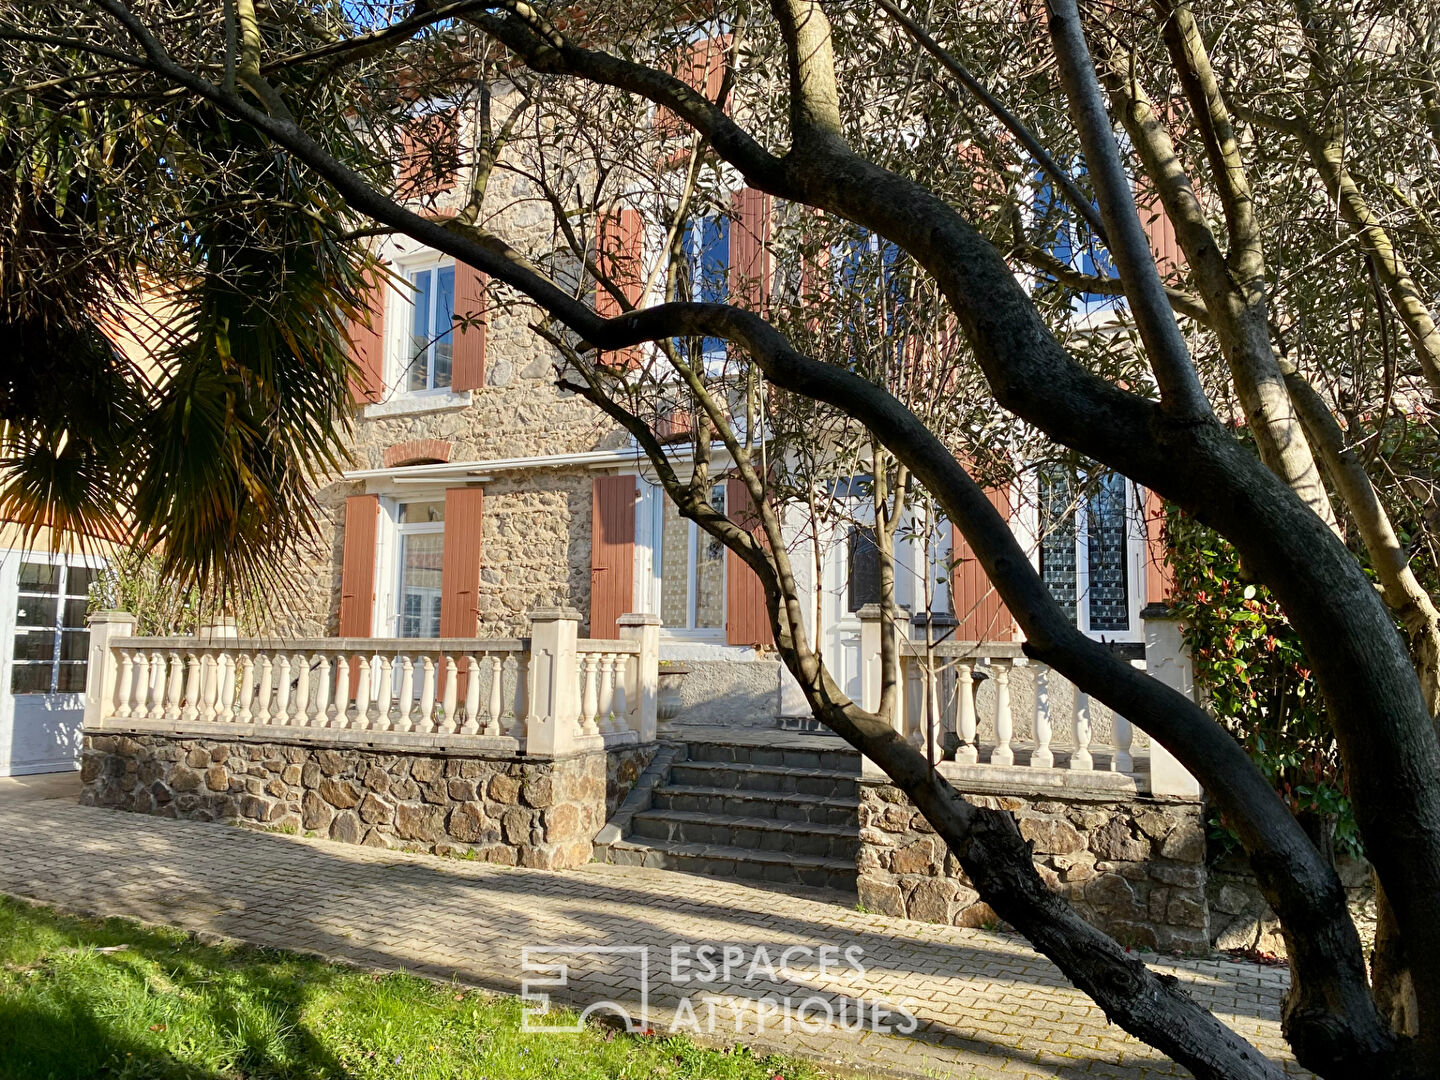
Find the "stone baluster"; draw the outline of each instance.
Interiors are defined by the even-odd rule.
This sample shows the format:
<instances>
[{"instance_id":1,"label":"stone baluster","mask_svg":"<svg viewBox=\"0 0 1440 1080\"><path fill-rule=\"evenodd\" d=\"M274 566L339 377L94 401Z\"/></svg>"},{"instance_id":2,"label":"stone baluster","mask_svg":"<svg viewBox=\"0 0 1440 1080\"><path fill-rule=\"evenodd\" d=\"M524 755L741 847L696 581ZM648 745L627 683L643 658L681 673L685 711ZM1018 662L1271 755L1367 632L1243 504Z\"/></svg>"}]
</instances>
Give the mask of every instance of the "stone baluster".
<instances>
[{"instance_id":1,"label":"stone baluster","mask_svg":"<svg viewBox=\"0 0 1440 1080\"><path fill-rule=\"evenodd\" d=\"M513 655L507 658L506 665L514 686L513 709L508 714L508 722L505 726L505 734L521 740L525 737L529 695L528 676L529 666L528 655L522 654L518 657Z\"/></svg>"},{"instance_id":2,"label":"stone baluster","mask_svg":"<svg viewBox=\"0 0 1440 1080\"><path fill-rule=\"evenodd\" d=\"M1110 764L1110 771L1129 774L1134 771L1133 761L1131 751L1133 740L1133 727L1127 719L1118 713L1112 713L1112 732L1113 752Z\"/></svg>"},{"instance_id":3,"label":"stone baluster","mask_svg":"<svg viewBox=\"0 0 1440 1080\"><path fill-rule=\"evenodd\" d=\"M375 662L378 669L378 691L376 699L376 713L374 729L381 731L390 731L395 729L392 717L392 708L395 689L392 657L388 653L379 655Z\"/></svg>"},{"instance_id":4,"label":"stone baluster","mask_svg":"<svg viewBox=\"0 0 1440 1080\"><path fill-rule=\"evenodd\" d=\"M625 733L631 730L629 723L629 701L627 691L627 670L630 666L631 656L623 652L614 656L615 669L614 680L614 688L611 707L612 730L617 733Z\"/></svg>"},{"instance_id":5,"label":"stone baluster","mask_svg":"<svg viewBox=\"0 0 1440 1080\"><path fill-rule=\"evenodd\" d=\"M997 743L991 755L991 764L1008 766L1014 763L1014 755L1012 745L1014 730L1009 678L1010 674L1010 663L1005 660L992 660L991 665L994 672L995 684L996 715L995 722Z\"/></svg>"},{"instance_id":6,"label":"stone baluster","mask_svg":"<svg viewBox=\"0 0 1440 1080\"><path fill-rule=\"evenodd\" d=\"M975 702L975 691L972 664L963 662L957 665L955 720L955 729L959 743L956 753L956 763L973 764L978 763L978 751L976 741L977 726Z\"/></svg>"},{"instance_id":7,"label":"stone baluster","mask_svg":"<svg viewBox=\"0 0 1440 1080\"><path fill-rule=\"evenodd\" d=\"M1030 760L1031 767L1040 768L1052 768L1054 763L1054 755L1051 749L1053 734L1053 726L1051 718L1050 685L1051 674L1047 666L1040 664L1034 665L1035 705L1036 709L1034 730L1036 745Z\"/></svg>"},{"instance_id":8,"label":"stone baluster","mask_svg":"<svg viewBox=\"0 0 1440 1080\"><path fill-rule=\"evenodd\" d=\"M310 724L310 691L311 673L308 658L297 652L292 656L291 669L295 676L295 686L292 710L292 722L295 726L304 727Z\"/></svg>"},{"instance_id":9,"label":"stone baluster","mask_svg":"<svg viewBox=\"0 0 1440 1080\"><path fill-rule=\"evenodd\" d=\"M446 654L444 661L444 684L442 704L442 719L439 729L441 734L450 734L457 733L460 725L457 714L458 704L458 666L453 654Z\"/></svg>"},{"instance_id":10,"label":"stone baluster","mask_svg":"<svg viewBox=\"0 0 1440 1080\"><path fill-rule=\"evenodd\" d=\"M331 677L331 662L328 654L321 652L314 655L313 659L316 685L314 709L311 715L311 725L322 728L330 725L329 705L332 686Z\"/></svg>"},{"instance_id":11,"label":"stone baluster","mask_svg":"<svg viewBox=\"0 0 1440 1080\"><path fill-rule=\"evenodd\" d=\"M351 682L349 657L342 652L336 658L334 666L335 673L334 686L334 716L330 726L340 729L348 728L350 724L349 709L351 690Z\"/></svg>"},{"instance_id":12,"label":"stone baluster","mask_svg":"<svg viewBox=\"0 0 1440 1080\"><path fill-rule=\"evenodd\" d=\"M131 702L134 673L134 659L132 649L120 649L120 664L113 715L119 718L127 718L131 716L132 710Z\"/></svg>"},{"instance_id":13,"label":"stone baluster","mask_svg":"<svg viewBox=\"0 0 1440 1080\"><path fill-rule=\"evenodd\" d=\"M415 698L414 675L414 660L408 653L399 657L400 670L399 685L398 710L393 729L398 732L410 732L414 730L413 712Z\"/></svg>"},{"instance_id":14,"label":"stone baluster","mask_svg":"<svg viewBox=\"0 0 1440 1080\"><path fill-rule=\"evenodd\" d=\"M271 707L274 688L274 667L272 659L268 652L261 651L256 659L258 670L258 684L254 708L255 724L260 725L268 724L272 717Z\"/></svg>"},{"instance_id":15,"label":"stone baluster","mask_svg":"<svg viewBox=\"0 0 1440 1080\"><path fill-rule=\"evenodd\" d=\"M277 725L287 725L291 723L290 710L290 703L292 687L290 657L282 652L276 655L273 662L273 674L275 693L274 709L272 720Z\"/></svg>"},{"instance_id":16,"label":"stone baluster","mask_svg":"<svg viewBox=\"0 0 1440 1080\"><path fill-rule=\"evenodd\" d=\"M234 707L235 689L235 655L227 651L220 651L217 656L217 668L218 694L216 706L216 720L233 723L235 719Z\"/></svg>"},{"instance_id":17,"label":"stone baluster","mask_svg":"<svg viewBox=\"0 0 1440 1080\"><path fill-rule=\"evenodd\" d=\"M191 651L186 653L185 703L181 711L181 718L185 723L193 722L199 714L199 705L201 690L201 667L199 655Z\"/></svg>"},{"instance_id":18,"label":"stone baluster","mask_svg":"<svg viewBox=\"0 0 1440 1080\"><path fill-rule=\"evenodd\" d=\"M1093 759L1090 749L1092 736L1091 707L1089 696L1077 687L1075 691L1072 729L1075 747L1069 762L1069 769L1077 771L1093 771Z\"/></svg>"},{"instance_id":19,"label":"stone baluster","mask_svg":"<svg viewBox=\"0 0 1440 1080\"><path fill-rule=\"evenodd\" d=\"M615 656L611 653L602 653L599 657L599 691L597 713L597 722L599 731L604 734L614 733L613 706L615 683Z\"/></svg>"},{"instance_id":20,"label":"stone baluster","mask_svg":"<svg viewBox=\"0 0 1440 1080\"><path fill-rule=\"evenodd\" d=\"M465 657L466 682L465 705L465 716L460 732L469 736L480 732L479 716L481 695L479 681L479 665L477 659L473 654Z\"/></svg>"},{"instance_id":21,"label":"stone baluster","mask_svg":"<svg viewBox=\"0 0 1440 1080\"><path fill-rule=\"evenodd\" d=\"M496 736L502 734L501 721L503 705L504 667L505 658L498 654L492 654L489 665L491 673L486 721L483 731L485 735Z\"/></svg>"},{"instance_id":22,"label":"stone baluster","mask_svg":"<svg viewBox=\"0 0 1440 1080\"><path fill-rule=\"evenodd\" d=\"M239 657L237 661L240 669L239 688L237 701L236 722L248 724L253 721L252 705L255 689L254 657L248 652Z\"/></svg>"},{"instance_id":23,"label":"stone baluster","mask_svg":"<svg viewBox=\"0 0 1440 1080\"><path fill-rule=\"evenodd\" d=\"M150 672L150 662L149 655L144 649L136 649L134 653L134 688L132 693L131 716L137 718L148 718L147 698L149 694Z\"/></svg>"},{"instance_id":24,"label":"stone baluster","mask_svg":"<svg viewBox=\"0 0 1440 1080\"><path fill-rule=\"evenodd\" d=\"M172 649L168 654L168 683L163 717L168 720L179 720L181 713L181 703L183 695L184 669L181 653Z\"/></svg>"},{"instance_id":25,"label":"stone baluster","mask_svg":"<svg viewBox=\"0 0 1440 1080\"><path fill-rule=\"evenodd\" d=\"M369 730L373 728L370 711L370 707L372 688L370 655L361 653L358 657L358 675L355 696L355 704L356 712L353 726L355 730Z\"/></svg>"},{"instance_id":26,"label":"stone baluster","mask_svg":"<svg viewBox=\"0 0 1440 1080\"><path fill-rule=\"evenodd\" d=\"M197 718L198 722L213 722L218 698L218 679L217 660L213 651L206 649L200 655L201 676Z\"/></svg>"},{"instance_id":27,"label":"stone baluster","mask_svg":"<svg viewBox=\"0 0 1440 1080\"><path fill-rule=\"evenodd\" d=\"M599 709L598 690L598 659L595 653L587 653L580 656L583 667L583 689L580 722L581 733L585 735L594 735L599 734L597 715Z\"/></svg>"},{"instance_id":28,"label":"stone baluster","mask_svg":"<svg viewBox=\"0 0 1440 1080\"><path fill-rule=\"evenodd\" d=\"M168 673L166 666L165 654L159 650L153 650L150 659L150 684L147 702L147 716L153 719L161 719L164 714L164 699Z\"/></svg>"},{"instance_id":29,"label":"stone baluster","mask_svg":"<svg viewBox=\"0 0 1440 1080\"><path fill-rule=\"evenodd\" d=\"M421 689L417 730L427 733L436 733L439 729L438 719L435 712L436 700L436 670L434 658L427 654L422 660L422 672Z\"/></svg>"}]
</instances>

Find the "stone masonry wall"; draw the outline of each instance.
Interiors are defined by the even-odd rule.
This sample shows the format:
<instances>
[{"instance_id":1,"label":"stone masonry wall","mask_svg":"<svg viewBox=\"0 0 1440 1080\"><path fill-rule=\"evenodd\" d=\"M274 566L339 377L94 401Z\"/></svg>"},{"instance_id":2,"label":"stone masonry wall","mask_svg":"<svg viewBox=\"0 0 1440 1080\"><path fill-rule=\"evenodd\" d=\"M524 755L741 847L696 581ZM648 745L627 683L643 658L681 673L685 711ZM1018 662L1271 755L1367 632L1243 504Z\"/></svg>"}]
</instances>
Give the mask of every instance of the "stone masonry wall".
<instances>
[{"instance_id":1,"label":"stone masonry wall","mask_svg":"<svg viewBox=\"0 0 1440 1080\"><path fill-rule=\"evenodd\" d=\"M82 803L176 818L237 822L371 846L467 856L494 863L544 869L574 868L591 860L591 841L629 791L654 752L654 746L628 747L552 760L383 752L378 750L141 734L86 734L82 762Z\"/></svg>"},{"instance_id":2,"label":"stone masonry wall","mask_svg":"<svg viewBox=\"0 0 1440 1080\"><path fill-rule=\"evenodd\" d=\"M1206 848L1201 807L1197 804L1146 799L1118 800L1067 796L1063 798L966 794L975 804L1013 812L1024 837L1033 843L1037 870L1051 887L1069 899L1084 917L1125 944L1190 954L1208 952L1205 855ZM859 901L871 910L923 921L966 926L984 926L998 921L933 830L897 787L868 781L861 786L859 874Z\"/></svg>"}]
</instances>

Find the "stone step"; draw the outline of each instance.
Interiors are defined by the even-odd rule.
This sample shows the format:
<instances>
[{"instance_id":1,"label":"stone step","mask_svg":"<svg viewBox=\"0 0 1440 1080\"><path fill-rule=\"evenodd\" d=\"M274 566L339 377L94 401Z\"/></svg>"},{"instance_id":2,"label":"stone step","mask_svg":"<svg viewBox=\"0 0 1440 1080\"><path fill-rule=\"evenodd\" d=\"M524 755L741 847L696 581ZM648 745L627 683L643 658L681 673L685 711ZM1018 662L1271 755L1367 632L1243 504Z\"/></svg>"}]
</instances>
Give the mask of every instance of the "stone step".
<instances>
[{"instance_id":1,"label":"stone step","mask_svg":"<svg viewBox=\"0 0 1440 1080\"><path fill-rule=\"evenodd\" d=\"M857 873L854 860L737 848L725 846L633 837L621 840L610 846L610 861L619 865L634 865L721 877L726 879L802 885L855 893Z\"/></svg>"},{"instance_id":2,"label":"stone step","mask_svg":"<svg viewBox=\"0 0 1440 1080\"><path fill-rule=\"evenodd\" d=\"M831 771L858 776L861 770L860 753L841 744L836 749L756 745L741 743L698 741L686 741L687 757L692 761L734 763L802 769Z\"/></svg>"},{"instance_id":3,"label":"stone step","mask_svg":"<svg viewBox=\"0 0 1440 1080\"><path fill-rule=\"evenodd\" d=\"M830 798L858 798L859 775L835 770L703 760L676 762L671 766L670 779L674 784L755 791L782 792Z\"/></svg>"},{"instance_id":4,"label":"stone step","mask_svg":"<svg viewBox=\"0 0 1440 1080\"><path fill-rule=\"evenodd\" d=\"M858 825L858 798L825 798L786 792L666 784L653 789L652 806L656 809L753 818L761 818L831 825Z\"/></svg>"},{"instance_id":5,"label":"stone step","mask_svg":"<svg viewBox=\"0 0 1440 1080\"><path fill-rule=\"evenodd\" d=\"M853 867L858 847L858 825L825 825L765 818L714 815L709 813L666 810L652 810L637 814L633 820L633 839L645 838L744 849L748 851L785 853L848 860Z\"/></svg>"}]
</instances>

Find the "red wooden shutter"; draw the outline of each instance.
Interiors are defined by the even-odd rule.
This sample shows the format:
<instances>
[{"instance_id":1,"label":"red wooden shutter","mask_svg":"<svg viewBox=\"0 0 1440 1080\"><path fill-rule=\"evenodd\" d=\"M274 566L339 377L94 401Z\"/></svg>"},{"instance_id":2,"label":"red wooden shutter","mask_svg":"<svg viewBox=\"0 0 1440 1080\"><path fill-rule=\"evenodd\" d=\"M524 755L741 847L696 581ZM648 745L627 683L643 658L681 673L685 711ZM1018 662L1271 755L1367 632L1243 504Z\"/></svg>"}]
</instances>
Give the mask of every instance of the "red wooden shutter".
<instances>
[{"instance_id":1,"label":"red wooden shutter","mask_svg":"<svg viewBox=\"0 0 1440 1080\"><path fill-rule=\"evenodd\" d=\"M364 318L351 321L348 336L354 352L355 367L352 371L350 386L352 399L358 404L379 401L383 396L385 387L384 374L384 326L386 286L383 276L366 291L367 306Z\"/></svg>"},{"instance_id":2,"label":"red wooden shutter","mask_svg":"<svg viewBox=\"0 0 1440 1080\"><path fill-rule=\"evenodd\" d=\"M442 568L440 633L442 637L474 638L478 633L480 572L481 568L483 492L479 487L455 487L446 489Z\"/></svg>"},{"instance_id":3,"label":"red wooden shutter","mask_svg":"<svg viewBox=\"0 0 1440 1080\"><path fill-rule=\"evenodd\" d=\"M347 497L344 530L341 595L339 617L339 635L343 637L372 637L375 599L375 570L379 507L379 496L366 494Z\"/></svg>"},{"instance_id":4,"label":"red wooden shutter","mask_svg":"<svg viewBox=\"0 0 1440 1080\"><path fill-rule=\"evenodd\" d=\"M1174 571L1168 559L1168 550L1163 533L1165 514L1161 498L1154 492L1145 490L1143 507L1146 544L1145 565L1146 603L1166 603L1173 585Z\"/></svg>"},{"instance_id":5,"label":"red wooden shutter","mask_svg":"<svg viewBox=\"0 0 1440 1080\"><path fill-rule=\"evenodd\" d=\"M618 286L630 305L639 306L643 281L643 221L638 210L626 208L603 216L599 224L597 240L597 266L602 273ZM635 346L615 353L601 354L597 362L608 366L626 369L638 367L641 361L641 350ZM597 282L595 308L597 314L607 319L622 314L622 306L609 291Z\"/></svg>"},{"instance_id":6,"label":"red wooden shutter","mask_svg":"<svg viewBox=\"0 0 1440 1080\"><path fill-rule=\"evenodd\" d=\"M397 195L402 201L430 199L454 188L458 179L459 153L459 119L457 110L453 107L413 116L407 121L400 134L397 186Z\"/></svg>"},{"instance_id":7,"label":"red wooden shutter","mask_svg":"<svg viewBox=\"0 0 1440 1080\"><path fill-rule=\"evenodd\" d=\"M733 218L730 229L729 285L732 301L756 310L762 310L768 297L770 281L770 259L768 247L770 236L770 200L764 193L747 187L735 192L732 200Z\"/></svg>"},{"instance_id":8,"label":"red wooden shutter","mask_svg":"<svg viewBox=\"0 0 1440 1080\"><path fill-rule=\"evenodd\" d=\"M952 585L952 609L958 623L954 639L962 641L1010 641L1014 639L1014 620L957 527L952 525L952 559L955 563ZM987 488L986 493L992 504L1008 522L1014 516L1010 488Z\"/></svg>"},{"instance_id":9,"label":"red wooden shutter","mask_svg":"<svg viewBox=\"0 0 1440 1080\"><path fill-rule=\"evenodd\" d=\"M592 552L589 635L593 638L613 638L618 636L618 617L633 610L634 580L634 554L637 490L635 476L623 475L595 477L592 487Z\"/></svg>"},{"instance_id":10,"label":"red wooden shutter","mask_svg":"<svg viewBox=\"0 0 1440 1080\"><path fill-rule=\"evenodd\" d=\"M763 587L756 573L732 551L727 549L726 584L726 639L728 644L759 646L774 643ZM732 477L726 482L726 516L760 538L760 531L749 489L739 477Z\"/></svg>"},{"instance_id":11,"label":"red wooden shutter","mask_svg":"<svg viewBox=\"0 0 1440 1080\"><path fill-rule=\"evenodd\" d=\"M454 340L452 379L452 389L458 391L478 389L484 385L487 329L484 321L486 313L485 275L464 263L457 262L455 285L456 292L454 309L457 321L463 318L471 320L471 325L464 327L457 325Z\"/></svg>"}]
</instances>

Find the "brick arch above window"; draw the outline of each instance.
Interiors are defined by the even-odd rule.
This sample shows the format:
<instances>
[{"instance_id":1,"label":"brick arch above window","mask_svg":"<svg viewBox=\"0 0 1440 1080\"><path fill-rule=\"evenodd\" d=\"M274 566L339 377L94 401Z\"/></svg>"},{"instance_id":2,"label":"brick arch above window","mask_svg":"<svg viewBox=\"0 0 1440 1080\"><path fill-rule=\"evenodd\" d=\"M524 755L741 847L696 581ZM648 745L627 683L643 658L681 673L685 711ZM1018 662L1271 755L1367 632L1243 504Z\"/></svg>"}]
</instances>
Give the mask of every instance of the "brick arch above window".
<instances>
[{"instance_id":1,"label":"brick arch above window","mask_svg":"<svg viewBox=\"0 0 1440 1080\"><path fill-rule=\"evenodd\" d=\"M406 441L394 444L386 448L383 453L383 464L385 468L409 465L450 462L453 447L449 441L434 439L423 439Z\"/></svg>"}]
</instances>

